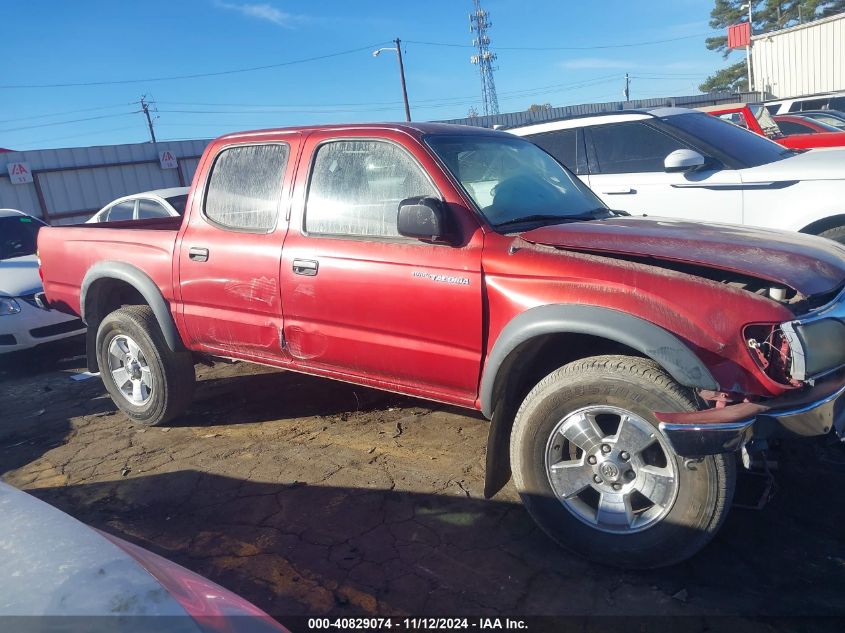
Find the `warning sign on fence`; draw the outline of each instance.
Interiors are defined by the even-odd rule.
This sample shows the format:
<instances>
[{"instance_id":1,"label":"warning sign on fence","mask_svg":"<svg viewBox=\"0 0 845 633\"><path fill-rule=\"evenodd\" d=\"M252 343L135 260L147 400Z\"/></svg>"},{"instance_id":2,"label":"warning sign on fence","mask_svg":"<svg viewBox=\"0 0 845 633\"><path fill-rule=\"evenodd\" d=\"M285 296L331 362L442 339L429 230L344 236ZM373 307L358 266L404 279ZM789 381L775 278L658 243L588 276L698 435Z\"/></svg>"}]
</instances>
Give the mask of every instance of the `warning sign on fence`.
<instances>
[{"instance_id":1,"label":"warning sign on fence","mask_svg":"<svg viewBox=\"0 0 845 633\"><path fill-rule=\"evenodd\" d=\"M178 166L177 159L171 150L167 150L159 152L160 164L162 169L176 169Z\"/></svg>"},{"instance_id":2,"label":"warning sign on fence","mask_svg":"<svg viewBox=\"0 0 845 633\"><path fill-rule=\"evenodd\" d=\"M27 162L23 162L7 163L8 173L12 184L23 184L33 182L32 173Z\"/></svg>"}]
</instances>

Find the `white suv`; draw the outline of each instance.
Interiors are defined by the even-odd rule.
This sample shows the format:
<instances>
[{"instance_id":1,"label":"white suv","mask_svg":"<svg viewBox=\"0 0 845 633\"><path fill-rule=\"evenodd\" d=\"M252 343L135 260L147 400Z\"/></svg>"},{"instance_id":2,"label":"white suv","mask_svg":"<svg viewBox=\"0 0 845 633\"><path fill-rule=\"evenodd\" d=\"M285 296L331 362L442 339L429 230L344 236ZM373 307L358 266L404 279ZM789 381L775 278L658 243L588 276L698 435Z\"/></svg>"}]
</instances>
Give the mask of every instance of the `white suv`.
<instances>
[{"instance_id":1,"label":"white suv","mask_svg":"<svg viewBox=\"0 0 845 633\"><path fill-rule=\"evenodd\" d=\"M542 123L508 130L537 144L578 175L610 207L634 214L742 224L817 234L845 243L845 150L833 149L795 152L754 133L704 113L681 108L662 108L648 111L627 111Z\"/></svg>"}]
</instances>

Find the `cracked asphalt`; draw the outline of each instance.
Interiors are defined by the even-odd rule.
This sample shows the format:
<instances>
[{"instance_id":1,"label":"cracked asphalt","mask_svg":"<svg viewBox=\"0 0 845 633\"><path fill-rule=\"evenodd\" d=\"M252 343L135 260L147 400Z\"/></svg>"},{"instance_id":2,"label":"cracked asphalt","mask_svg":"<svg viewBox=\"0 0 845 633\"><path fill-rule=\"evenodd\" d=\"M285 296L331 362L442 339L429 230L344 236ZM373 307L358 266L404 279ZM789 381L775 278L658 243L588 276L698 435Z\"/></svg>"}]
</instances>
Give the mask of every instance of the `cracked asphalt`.
<instances>
[{"instance_id":1,"label":"cracked asphalt","mask_svg":"<svg viewBox=\"0 0 845 633\"><path fill-rule=\"evenodd\" d=\"M845 449L829 441L794 444L782 453L774 500L762 511L734 508L717 539L694 559L671 569L632 573L590 563L556 546L533 525L510 486L491 501L481 497L487 421L465 411L316 378L239 363L198 367L197 399L186 416L163 428L135 426L113 406L98 378L76 382L70 376L85 369L80 345L72 344L0 361L0 473L5 481L38 496L83 521L151 549L239 593L273 615L536 615L687 615L684 630L705 631L714 616L845 616L845 508Z\"/></svg>"}]
</instances>

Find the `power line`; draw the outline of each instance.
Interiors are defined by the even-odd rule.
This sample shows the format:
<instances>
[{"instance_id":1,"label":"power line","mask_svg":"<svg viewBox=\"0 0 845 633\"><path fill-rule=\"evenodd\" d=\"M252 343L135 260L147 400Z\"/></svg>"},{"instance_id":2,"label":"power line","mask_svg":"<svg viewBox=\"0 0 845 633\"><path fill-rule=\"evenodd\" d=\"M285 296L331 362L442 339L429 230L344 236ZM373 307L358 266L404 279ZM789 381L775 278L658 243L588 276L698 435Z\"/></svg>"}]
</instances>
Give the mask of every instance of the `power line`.
<instances>
[{"instance_id":1,"label":"power line","mask_svg":"<svg viewBox=\"0 0 845 633\"><path fill-rule=\"evenodd\" d=\"M99 86L106 85L121 85L139 83L180 80L229 75L270 69L327 59L372 49L386 43L385 41L356 48L316 56L259 66L219 71L214 72L134 79L43 84L10 84L0 85L0 89L32 89Z\"/></svg>"},{"instance_id":2,"label":"power line","mask_svg":"<svg viewBox=\"0 0 845 633\"><path fill-rule=\"evenodd\" d=\"M81 122L111 118L126 116L140 112L140 110L135 110L137 111L130 112L102 115L64 121L45 123L15 128L0 129L1 133L10 132L14 132L45 127L64 125Z\"/></svg>"},{"instance_id":3,"label":"power line","mask_svg":"<svg viewBox=\"0 0 845 633\"><path fill-rule=\"evenodd\" d=\"M624 48L646 46L704 37L708 37L723 34L716 32L698 34L664 39L639 42L585 46L496 46L500 50L527 51L581 50L594 50ZM408 40L404 40L408 44L413 44L431 46L466 48L475 48L475 45L454 43Z\"/></svg>"},{"instance_id":4,"label":"power line","mask_svg":"<svg viewBox=\"0 0 845 633\"><path fill-rule=\"evenodd\" d=\"M393 106L403 103L399 101L359 102L341 103L320 103L271 104L212 102L193 102L159 101L158 103L164 105L225 108L263 108L258 110L158 110L163 113L201 113L201 112L250 114L315 112L314 108L323 108L324 113L389 110L393 108L373 108L373 106ZM616 73L600 77L572 82L558 83L509 91L498 92L499 98L505 100L578 89L616 80L619 76ZM415 100L415 107L424 108L436 108L462 105L477 101L477 95L465 95L452 97ZM362 109L334 109L348 106ZM292 110L288 108L310 108L307 110Z\"/></svg>"},{"instance_id":5,"label":"power line","mask_svg":"<svg viewBox=\"0 0 845 633\"><path fill-rule=\"evenodd\" d=\"M124 103L73 110L21 117L10 119L0 120L0 123L7 123L44 118L49 118L55 116L61 116L83 112L87 112L98 111L120 107L124 107L128 105L133 105L132 103L124 102Z\"/></svg>"}]
</instances>

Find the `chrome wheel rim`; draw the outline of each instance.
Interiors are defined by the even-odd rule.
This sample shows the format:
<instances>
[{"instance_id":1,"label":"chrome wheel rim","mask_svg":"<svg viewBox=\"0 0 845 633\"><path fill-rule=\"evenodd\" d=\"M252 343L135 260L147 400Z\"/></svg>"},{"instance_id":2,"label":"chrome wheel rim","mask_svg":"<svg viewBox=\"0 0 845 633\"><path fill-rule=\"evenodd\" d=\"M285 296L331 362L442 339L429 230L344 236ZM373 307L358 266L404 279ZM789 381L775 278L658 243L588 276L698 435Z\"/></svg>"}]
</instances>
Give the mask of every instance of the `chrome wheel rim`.
<instances>
[{"instance_id":1,"label":"chrome wheel rim","mask_svg":"<svg viewBox=\"0 0 845 633\"><path fill-rule=\"evenodd\" d=\"M601 531L615 533L632 533L644 530L656 524L670 512L678 492L678 472L672 451L658 430L639 416L627 410L610 406L596 405L577 410L558 422L548 440L545 456L545 466L548 480L557 498L566 509L581 521Z\"/></svg>"},{"instance_id":2,"label":"chrome wheel rim","mask_svg":"<svg viewBox=\"0 0 845 633\"><path fill-rule=\"evenodd\" d=\"M109 345L108 354L109 371L117 388L126 400L136 406L144 405L151 399L154 383L152 373L143 352L134 340L122 334L113 338Z\"/></svg>"}]
</instances>

